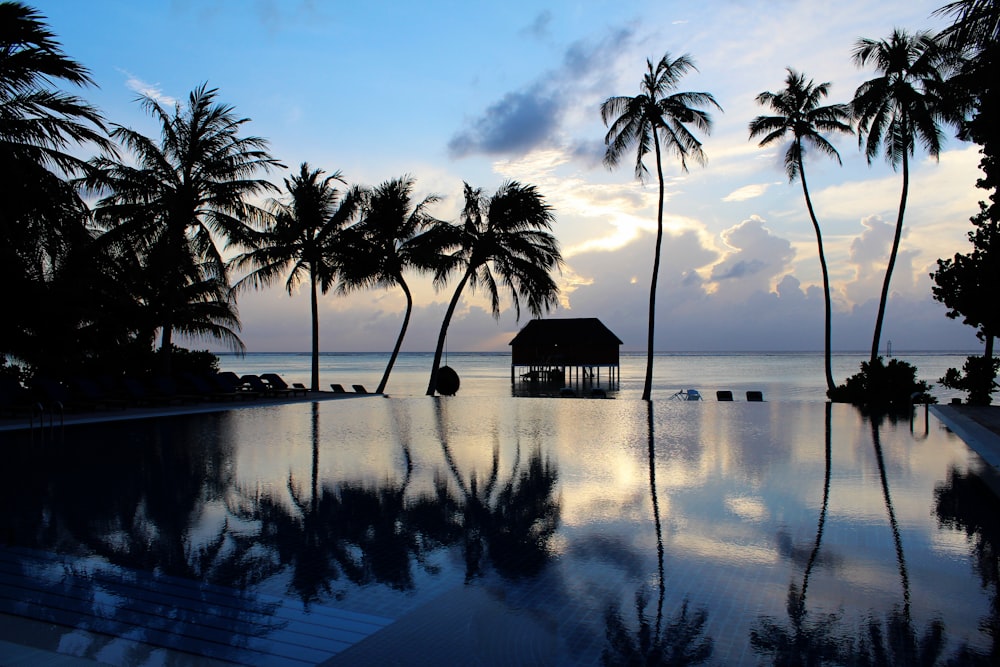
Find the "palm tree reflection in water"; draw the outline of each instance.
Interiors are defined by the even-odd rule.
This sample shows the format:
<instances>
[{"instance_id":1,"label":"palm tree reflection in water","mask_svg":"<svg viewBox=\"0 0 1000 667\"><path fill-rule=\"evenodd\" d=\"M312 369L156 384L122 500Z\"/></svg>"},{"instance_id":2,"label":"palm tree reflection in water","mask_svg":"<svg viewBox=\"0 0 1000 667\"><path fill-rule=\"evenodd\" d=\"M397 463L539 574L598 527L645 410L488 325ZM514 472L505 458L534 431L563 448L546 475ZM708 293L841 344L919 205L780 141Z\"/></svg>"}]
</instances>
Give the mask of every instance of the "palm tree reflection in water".
<instances>
[{"instance_id":1,"label":"palm tree reflection in water","mask_svg":"<svg viewBox=\"0 0 1000 667\"><path fill-rule=\"evenodd\" d=\"M463 543L466 566L466 583L482 574L485 564L490 561L499 574L506 577L520 577L537 575L551 558L549 544L559 525L561 504L554 496L558 475L556 466L537 449L529 457L526 469L521 468L519 440L516 446L513 468L507 481L499 486L500 449L498 435L494 432L494 444L490 473L482 485L474 469L465 482L455 460L448 435L446 405L442 399L437 399L435 406L439 438L446 463L458 488L458 497L452 496L447 482L436 478L437 495L440 502L450 510L451 535L459 535Z\"/></svg>"},{"instance_id":2,"label":"palm tree reflection in water","mask_svg":"<svg viewBox=\"0 0 1000 667\"><path fill-rule=\"evenodd\" d=\"M798 664L807 665L828 663L839 664L843 655L843 640L834 634L841 620L841 612L824 614L814 619L809 619L806 598L811 574L819 556L828 507L832 465L832 403L826 402L825 407L824 424L825 468L823 494L815 541L806 565L800 591L794 582L790 583L786 604L788 626L782 626L771 616L761 616L750 632L751 646L756 653L769 656L773 659L773 664L788 665Z\"/></svg>"},{"instance_id":3,"label":"palm tree reflection in water","mask_svg":"<svg viewBox=\"0 0 1000 667\"><path fill-rule=\"evenodd\" d=\"M657 542L658 598L655 624L651 626L645 611L648 601L644 590L637 590L635 603L638 626L634 637L621 615L617 603L613 603L606 609L605 616L607 645L602 653L602 662L606 665L695 665L708 661L713 653L714 639L703 634L708 615L704 607L690 614L686 596L680 609L663 627L663 608L665 595L664 550L655 472L655 448L653 402L646 400L648 425L648 450L650 489Z\"/></svg>"},{"instance_id":4,"label":"palm tree reflection in water","mask_svg":"<svg viewBox=\"0 0 1000 667\"><path fill-rule=\"evenodd\" d=\"M843 665L936 665L946 644L944 624L938 619L932 619L919 639L911 617L909 581L900 531L892 502L880 436L880 416L869 415L873 445L884 499L893 536L902 590L903 605L889 610L884 621L872 611L863 619L856 638L843 625L843 612L829 613L810 620L806 606L806 595L812 570L818 558L828 505L832 463L832 404L827 402L825 416L825 468L823 501L817 528L816 540L806 567L800 592L794 583L790 584L786 607L789 625L783 626L770 616L762 616L751 630L751 645L756 653L769 656L776 665L838 664Z\"/></svg>"},{"instance_id":5,"label":"palm tree reflection in water","mask_svg":"<svg viewBox=\"0 0 1000 667\"><path fill-rule=\"evenodd\" d=\"M312 405L312 479L308 494L297 485L293 473L288 474L287 494L243 494L242 504L229 509L240 520L259 524L259 534L246 539L257 541L272 556L254 578L260 580L291 567L290 589L306 604L321 601L325 596L344 597L348 587L380 583L401 591L414 590L413 561L433 575L440 571L429 557L432 551L463 543L467 582L480 575L488 560L502 577L515 577L536 575L550 559L549 543L559 524L560 503L553 496L557 479L556 467L536 450L523 469L518 451L510 478L502 483L499 474L499 444L495 445L491 473L483 486L473 471L465 482L451 450L442 406L438 406L438 424L445 460L459 491L455 494L443 474L435 475L435 494L406 499L413 470L408 433L396 434L406 468L401 480L377 484L348 480L322 486L319 479L319 404ZM335 592L332 582L343 581L345 587ZM394 423L406 425L406 420L396 419Z\"/></svg>"}]
</instances>

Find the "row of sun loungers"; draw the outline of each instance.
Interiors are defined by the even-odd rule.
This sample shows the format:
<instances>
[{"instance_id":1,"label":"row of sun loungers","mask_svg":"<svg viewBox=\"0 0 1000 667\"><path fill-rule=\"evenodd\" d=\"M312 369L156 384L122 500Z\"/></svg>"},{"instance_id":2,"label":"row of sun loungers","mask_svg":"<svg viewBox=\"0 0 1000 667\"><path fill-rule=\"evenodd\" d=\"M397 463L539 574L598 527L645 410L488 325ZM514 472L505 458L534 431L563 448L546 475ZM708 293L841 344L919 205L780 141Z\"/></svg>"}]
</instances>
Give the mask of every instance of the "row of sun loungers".
<instances>
[{"instance_id":1,"label":"row of sun loungers","mask_svg":"<svg viewBox=\"0 0 1000 667\"><path fill-rule=\"evenodd\" d=\"M746 400L749 402L763 402L763 393L760 391L751 390L746 392ZM717 400L725 402L734 400L733 392L728 390L720 390L716 392Z\"/></svg>"},{"instance_id":2,"label":"row of sun loungers","mask_svg":"<svg viewBox=\"0 0 1000 667\"><path fill-rule=\"evenodd\" d=\"M340 384L331 384L331 390L336 394L343 394L348 393L344 387ZM360 394L367 394L369 393L366 388L362 385L358 384L354 384L353 387L355 393Z\"/></svg>"},{"instance_id":3,"label":"row of sun loungers","mask_svg":"<svg viewBox=\"0 0 1000 667\"><path fill-rule=\"evenodd\" d=\"M238 376L230 371L208 375L180 374L176 377L156 376L143 378L119 377L74 378L64 381L41 377L35 377L27 388L9 376L0 377L0 415L17 416L47 410L67 411L80 410L123 409L129 407L176 405L214 401L229 401L306 396L309 390L299 382L289 385L277 374L271 373Z\"/></svg>"}]
</instances>

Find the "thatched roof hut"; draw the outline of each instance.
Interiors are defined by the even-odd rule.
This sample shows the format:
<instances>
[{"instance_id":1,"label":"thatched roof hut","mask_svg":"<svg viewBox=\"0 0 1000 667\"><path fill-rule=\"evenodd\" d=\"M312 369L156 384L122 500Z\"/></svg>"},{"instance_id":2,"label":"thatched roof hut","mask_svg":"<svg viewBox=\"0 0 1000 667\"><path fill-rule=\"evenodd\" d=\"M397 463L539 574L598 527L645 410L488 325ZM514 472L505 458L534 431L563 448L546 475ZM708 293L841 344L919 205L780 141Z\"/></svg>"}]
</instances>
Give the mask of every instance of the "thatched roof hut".
<instances>
[{"instance_id":1,"label":"thatched roof hut","mask_svg":"<svg viewBox=\"0 0 1000 667\"><path fill-rule=\"evenodd\" d=\"M548 380L554 382L561 378L571 384L575 374L575 381L595 383L600 386L601 368L608 368L607 379L609 384L616 384L619 366L619 349L623 342L597 318L568 318L564 319L532 319L509 343L512 349L511 380L515 381L517 367L528 368L527 372L521 374L522 380L534 382ZM569 369L569 379L565 376Z\"/></svg>"}]
</instances>

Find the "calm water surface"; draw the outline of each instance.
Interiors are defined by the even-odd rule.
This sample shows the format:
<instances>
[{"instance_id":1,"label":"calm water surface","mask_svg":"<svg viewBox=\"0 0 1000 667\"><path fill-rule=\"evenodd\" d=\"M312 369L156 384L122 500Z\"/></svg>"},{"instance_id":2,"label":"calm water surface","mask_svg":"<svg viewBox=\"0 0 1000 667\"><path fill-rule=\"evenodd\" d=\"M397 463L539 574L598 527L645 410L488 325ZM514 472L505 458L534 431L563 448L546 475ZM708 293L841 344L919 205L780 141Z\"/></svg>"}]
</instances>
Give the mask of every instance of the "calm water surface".
<instances>
[{"instance_id":1,"label":"calm water surface","mask_svg":"<svg viewBox=\"0 0 1000 667\"><path fill-rule=\"evenodd\" d=\"M601 664L602 655L614 664L653 636L655 648L688 658L688 664L751 665L822 653L830 664L858 664L885 649L895 664L929 637L940 636L939 661L1000 658L985 628L998 626L999 505L982 462L931 415L911 422L871 422L851 407L809 401L752 403L566 400L460 396L452 398L373 398L242 409L224 413L75 427L45 441L24 433L0 433L7 460L0 477L6 545L74 559L72 567L21 566L44 589L64 587L68 571L84 574L91 600L111 623L130 608L129 595L100 582L93 571L149 572L236 589L263 629L254 642L267 644L279 630L265 618L293 608L307 618L338 609L385 619L385 629L331 657L335 664L475 662L479 664ZM127 651L124 639L66 631L58 649L122 664L162 663L162 653Z\"/></svg>"}]
</instances>

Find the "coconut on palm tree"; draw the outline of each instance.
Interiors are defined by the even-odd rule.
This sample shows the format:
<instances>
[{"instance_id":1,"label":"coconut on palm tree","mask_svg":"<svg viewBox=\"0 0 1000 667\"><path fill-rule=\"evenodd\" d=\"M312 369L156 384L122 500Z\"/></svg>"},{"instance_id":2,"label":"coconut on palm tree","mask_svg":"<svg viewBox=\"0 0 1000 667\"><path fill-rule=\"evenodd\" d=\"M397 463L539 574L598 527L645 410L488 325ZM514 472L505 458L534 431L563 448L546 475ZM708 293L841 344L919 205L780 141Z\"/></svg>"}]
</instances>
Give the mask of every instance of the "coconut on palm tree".
<instances>
[{"instance_id":1,"label":"coconut on palm tree","mask_svg":"<svg viewBox=\"0 0 1000 667\"><path fill-rule=\"evenodd\" d=\"M307 163L303 163L298 174L284 180L288 201L272 201L273 218L265 229L252 239L253 249L234 258L232 265L236 270L251 269L249 273L237 282L236 288L252 287L261 288L284 276L286 289L291 296L302 282L308 281L310 290L311 318L311 391L319 391L319 326L318 293L326 294L335 284L343 261L342 232L354 219L365 196L362 188L352 187L343 192L334 186L344 181L339 170L324 178L322 169L311 169Z\"/></svg>"},{"instance_id":2,"label":"coconut on palm tree","mask_svg":"<svg viewBox=\"0 0 1000 667\"><path fill-rule=\"evenodd\" d=\"M440 330L426 394L432 396L437 391L441 359L449 325L465 287L485 289L494 318L499 318L502 288L509 293L516 317L520 318L521 300L525 302L532 315L538 317L557 305L559 288L552 276L552 271L561 267L562 258L558 243L550 231L554 218L551 209L535 186L508 180L491 197L478 188L474 189L466 183L464 187L465 204L461 216L461 225L439 225L442 248L452 245L457 249L436 272L435 283L442 284L453 270L461 270L461 276L450 301Z\"/></svg>"},{"instance_id":3,"label":"coconut on palm tree","mask_svg":"<svg viewBox=\"0 0 1000 667\"><path fill-rule=\"evenodd\" d=\"M610 168L615 167L632 147L636 148L635 176L642 181L648 173L644 160L651 148L655 154L658 185L657 233L649 297L647 344L647 363L642 400L649 400L651 395L654 340L655 300L660 262L663 228L664 183L662 161L662 151L674 153L680 160L682 170L687 173L689 159L704 165L706 158L701 144L690 128L709 133L711 128L711 117L701 107L712 106L722 110L712 95L706 92L674 92L681 78L695 67L692 59L685 54L673 60L666 54L656 63L647 59L647 71L640 85L640 93L634 96L616 96L608 98L601 106L601 118L609 129L605 137L606 150L603 162Z\"/></svg>"},{"instance_id":4,"label":"coconut on palm tree","mask_svg":"<svg viewBox=\"0 0 1000 667\"><path fill-rule=\"evenodd\" d=\"M434 271L448 259L442 255L450 242L447 233L442 234L447 224L432 217L426 209L440 200L437 195L430 195L414 204L413 199L414 180L408 176L387 181L372 190L365 199L361 219L344 233L342 254L346 257L341 269L341 289L345 292L363 288L388 288L396 284L403 291L406 301L405 312L398 336L376 393L383 393L407 331L413 306L413 297L404 275L407 270Z\"/></svg>"},{"instance_id":5,"label":"coconut on palm tree","mask_svg":"<svg viewBox=\"0 0 1000 667\"><path fill-rule=\"evenodd\" d=\"M785 170L791 183L800 178L807 209L815 232L822 275L825 301L825 372L828 392L836 389L832 373L831 348L831 315L832 309L829 278L820 226L816 217L806 181L804 158L807 145L841 162L837 149L823 136L823 132L851 132L849 106L844 104L820 106L820 102L828 95L830 83L815 84L793 69L788 68L784 89L776 93L767 91L760 93L755 100L776 113L771 116L757 116L749 125L750 139L764 135L758 145L764 147L791 135L791 141L784 157Z\"/></svg>"},{"instance_id":6,"label":"coconut on palm tree","mask_svg":"<svg viewBox=\"0 0 1000 667\"><path fill-rule=\"evenodd\" d=\"M863 83L857 88L851 105L858 129L859 142L870 164L881 153L893 169L901 169L902 187L893 241L881 291L870 356L870 364L876 364L892 274L899 248L909 187L909 161L919 141L931 157L938 159L943 140L942 124L958 123L960 111L948 94L947 76L955 62L952 51L929 32L923 31L912 34L897 28L889 38L881 40L863 38L858 41L853 52L854 62L860 67L873 66L878 76Z\"/></svg>"},{"instance_id":7,"label":"coconut on palm tree","mask_svg":"<svg viewBox=\"0 0 1000 667\"><path fill-rule=\"evenodd\" d=\"M266 219L265 212L250 201L275 187L257 175L281 164L268 154L266 139L239 134L249 119L236 117L233 107L216 102L217 91L203 84L190 93L186 105L169 110L153 97L142 97L142 106L160 123L160 138L158 142L134 130L117 125L111 134L133 157L127 162L106 154L91 161L100 170L86 179L89 186L108 193L98 204L95 213L98 222L106 231L102 238L109 244L133 245L141 254L154 255L164 293L159 325L164 366L168 369L173 330L183 316L177 310L184 300L175 298L193 283L214 279L229 286L229 272L219 244L245 246L252 242L255 228ZM196 268L201 276L193 277L191 271Z\"/></svg>"}]
</instances>

